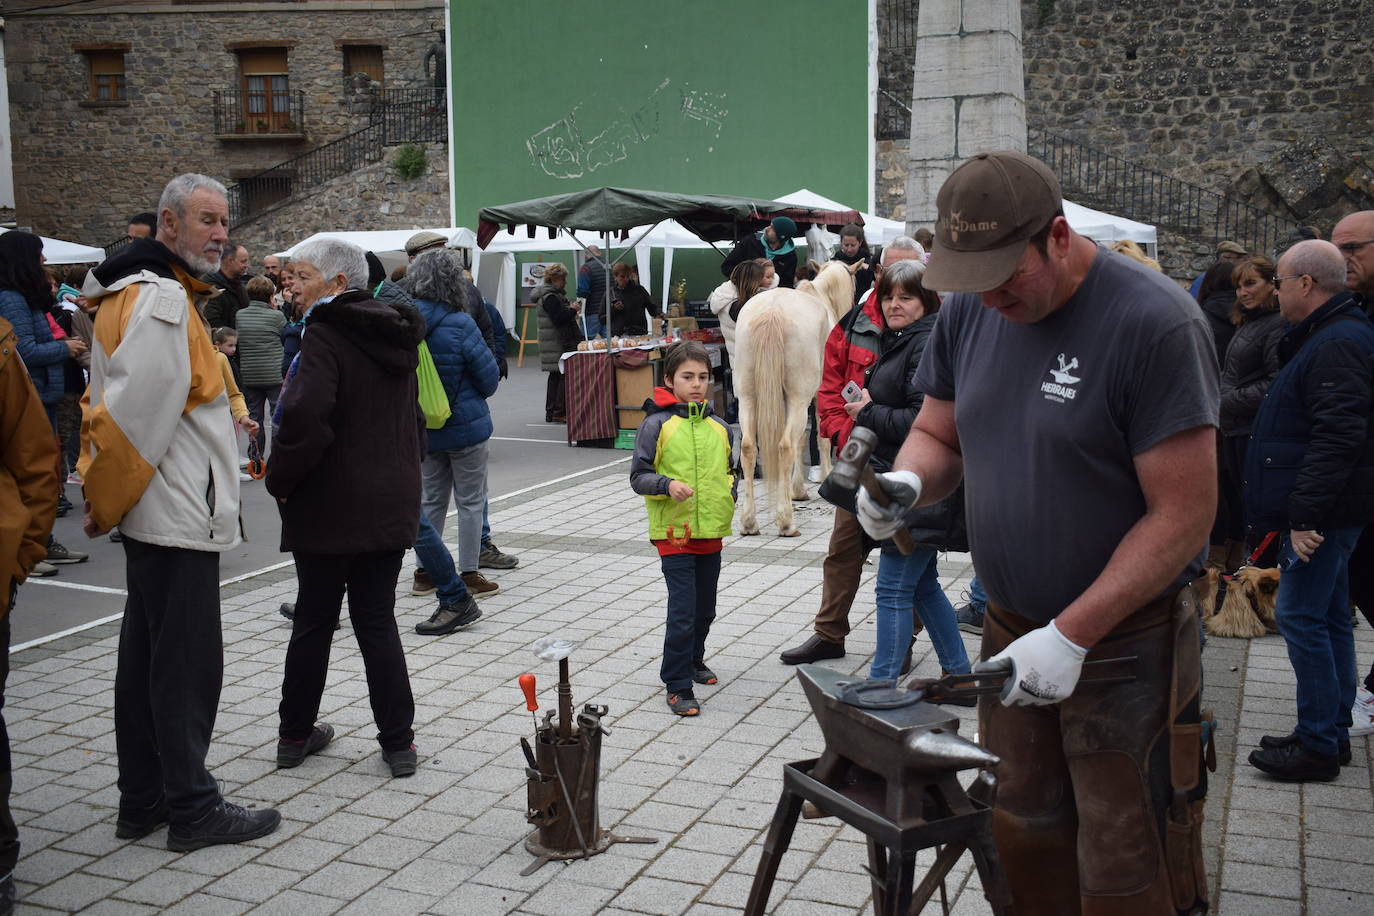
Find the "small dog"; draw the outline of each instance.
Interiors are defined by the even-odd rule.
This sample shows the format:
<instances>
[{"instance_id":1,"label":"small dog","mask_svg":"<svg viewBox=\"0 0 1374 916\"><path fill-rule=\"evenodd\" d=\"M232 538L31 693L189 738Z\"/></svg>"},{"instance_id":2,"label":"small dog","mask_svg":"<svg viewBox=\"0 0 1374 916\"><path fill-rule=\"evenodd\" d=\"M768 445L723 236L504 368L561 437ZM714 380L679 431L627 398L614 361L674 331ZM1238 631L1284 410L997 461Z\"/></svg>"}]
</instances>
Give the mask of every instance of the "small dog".
<instances>
[{"instance_id":1,"label":"small dog","mask_svg":"<svg viewBox=\"0 0 1374 916\"><path fill-rule=\"evenodd\" d=\"M1276 596L1280 578L1280 570L1248 567L1242 568L1227 581L1226 594L1219 611L1204 620L1208 634L1225 637L1253 638L1277 632L1275 609Z\"/></svg>"}]
</instances>

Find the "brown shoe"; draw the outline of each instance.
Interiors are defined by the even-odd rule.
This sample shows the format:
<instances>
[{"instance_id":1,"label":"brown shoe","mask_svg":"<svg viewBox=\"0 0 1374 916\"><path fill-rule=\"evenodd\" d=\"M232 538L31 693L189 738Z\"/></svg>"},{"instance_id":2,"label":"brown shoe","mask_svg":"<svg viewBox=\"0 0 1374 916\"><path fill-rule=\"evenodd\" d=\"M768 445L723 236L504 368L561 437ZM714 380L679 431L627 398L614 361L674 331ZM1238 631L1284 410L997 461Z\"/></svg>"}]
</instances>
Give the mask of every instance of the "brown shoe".
<instances>
[{"instance_id":1,"label":"brown shoe","mask_svg":"<svg viewBox=\"0 0 1374 916\"><path fill-rule=\"evenodd\" d=\"M417 570L414 574L411 593L414 596L421 597L433 594L437 588L426 570Z\"/></svg>"},{"instance_id":2,"label":"brown shoe","mask_svg":"<svg viewBox=\"0 0 1374 916\"><path fill-rule=\"evenodd\" d=\"M499 584L487 578L478 571L461 573L461 578L469 592L475 595L488 595L499 591Z\"/></svg>"}]
</instances>

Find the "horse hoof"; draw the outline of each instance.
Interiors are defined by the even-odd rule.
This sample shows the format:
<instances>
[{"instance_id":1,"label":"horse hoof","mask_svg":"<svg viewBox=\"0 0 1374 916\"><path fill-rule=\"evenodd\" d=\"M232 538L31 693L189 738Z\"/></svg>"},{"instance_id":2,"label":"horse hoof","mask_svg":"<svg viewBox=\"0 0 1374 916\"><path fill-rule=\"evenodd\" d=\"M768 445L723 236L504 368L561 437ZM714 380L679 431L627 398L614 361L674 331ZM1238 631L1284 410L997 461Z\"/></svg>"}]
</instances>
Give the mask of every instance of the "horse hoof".
<instances>
[{"instance_id":1,"label":"horse hoof","mask_svg":"<svg viewBox=\"0 0 1374 916\"><path fill-rule=\"evenodd\" d=\"M799 502L808 501L812 498L810 493L804 491L799 495L793 494L791 498L794 501Z\"/></svg>"},{"instance_id":2,"label":"horse hoof","mask_svg":"<svg viewBox=\"0 0 1374 916\"><path fill-rule=\"evenodd\" d=\"M798 537L802 532L796 528L785 529L779 531L779 537Z\"/></svg>"},{"instance_id":3,"label":"horse hoof","mask_svg":"<svg viewBox=\"0 0 1374 916\"><path fill-rule=\"evenodd\" d=\"M760 534L760 529L756 526L752 527L741 526L740 533L741 536L754 536Z\"/></svg>"}]
</instances>

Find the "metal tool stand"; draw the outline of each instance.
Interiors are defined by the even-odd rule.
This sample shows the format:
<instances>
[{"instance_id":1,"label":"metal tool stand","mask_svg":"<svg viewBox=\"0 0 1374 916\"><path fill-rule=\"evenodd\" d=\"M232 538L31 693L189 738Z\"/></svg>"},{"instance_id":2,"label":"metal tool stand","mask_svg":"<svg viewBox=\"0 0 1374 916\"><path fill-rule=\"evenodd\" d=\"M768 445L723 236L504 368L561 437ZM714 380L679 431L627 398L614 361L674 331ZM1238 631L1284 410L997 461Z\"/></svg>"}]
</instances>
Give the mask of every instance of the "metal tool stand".
<instances>
[{"instance_id":1,"label":"metal tool stand","mask_svg":"<svg viewBox=\"0 0 1374 916\"><path fill-rule=\"evenodd\" d=\"M883 916L917 914L938 890L943 894L943 880L966 849L971 854L994 914L1004 914L1011 896L996 853L990 824L997 780L987 767L996 765L996 758L957 736L958 719L937 706L921 702L887 709L859 709L840 698L849 686L835 671L805 664L797 669L828 744L823 757L784 765L782 794L768 833L745 910L746 916L763 916L782 856L786 852L805 802L811 802L822 816L834 816L866 835L876 914ZM914 890L916 857L920 850L942 846L933 866ZM958 771L975 767L982 768L967 793L957 779Z\"/></svg>"}]
</instances>

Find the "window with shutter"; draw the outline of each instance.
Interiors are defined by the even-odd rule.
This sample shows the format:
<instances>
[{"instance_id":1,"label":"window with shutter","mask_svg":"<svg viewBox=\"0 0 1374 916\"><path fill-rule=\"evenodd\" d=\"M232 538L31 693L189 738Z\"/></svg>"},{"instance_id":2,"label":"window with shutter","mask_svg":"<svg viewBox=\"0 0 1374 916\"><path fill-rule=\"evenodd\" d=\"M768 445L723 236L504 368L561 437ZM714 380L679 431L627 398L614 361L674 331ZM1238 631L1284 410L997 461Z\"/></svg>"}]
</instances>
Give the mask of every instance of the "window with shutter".
<instances>
[{"instance_id":1,"label":"window with shutter","mask_svg":"<svg viewBox=\"0 0 1374 916\"><path fill-rule=\"evenodd\" d=\"M384 85L384 69L383 48L378 45L346 45L343 50L345 80L351 79L354 74L361 72L380 85Z\"/></svg>"},{"instance_id":2,"label":"window with shutter","mask_svg":"<svg viewBox=\"0 0 1374 916\"><path fill-rule=\"evenodd\" d=\"M84 51L87 60L90 78L90 99L94 101L126 101L125 55L123 51L112 50Z\"/></svg>"},{"instance_id":3,"label":"window with shutter","mask_svg":"<svg viewBox=\"0 0 1374 916\"><path fill-rule=\"evenodd\" d=\"M288 63L288 52L286 48L239 49L238 54L242 90L244 122L250 132L280 132L290 119L290 93Z\"/></svg>"}]
</instances>

